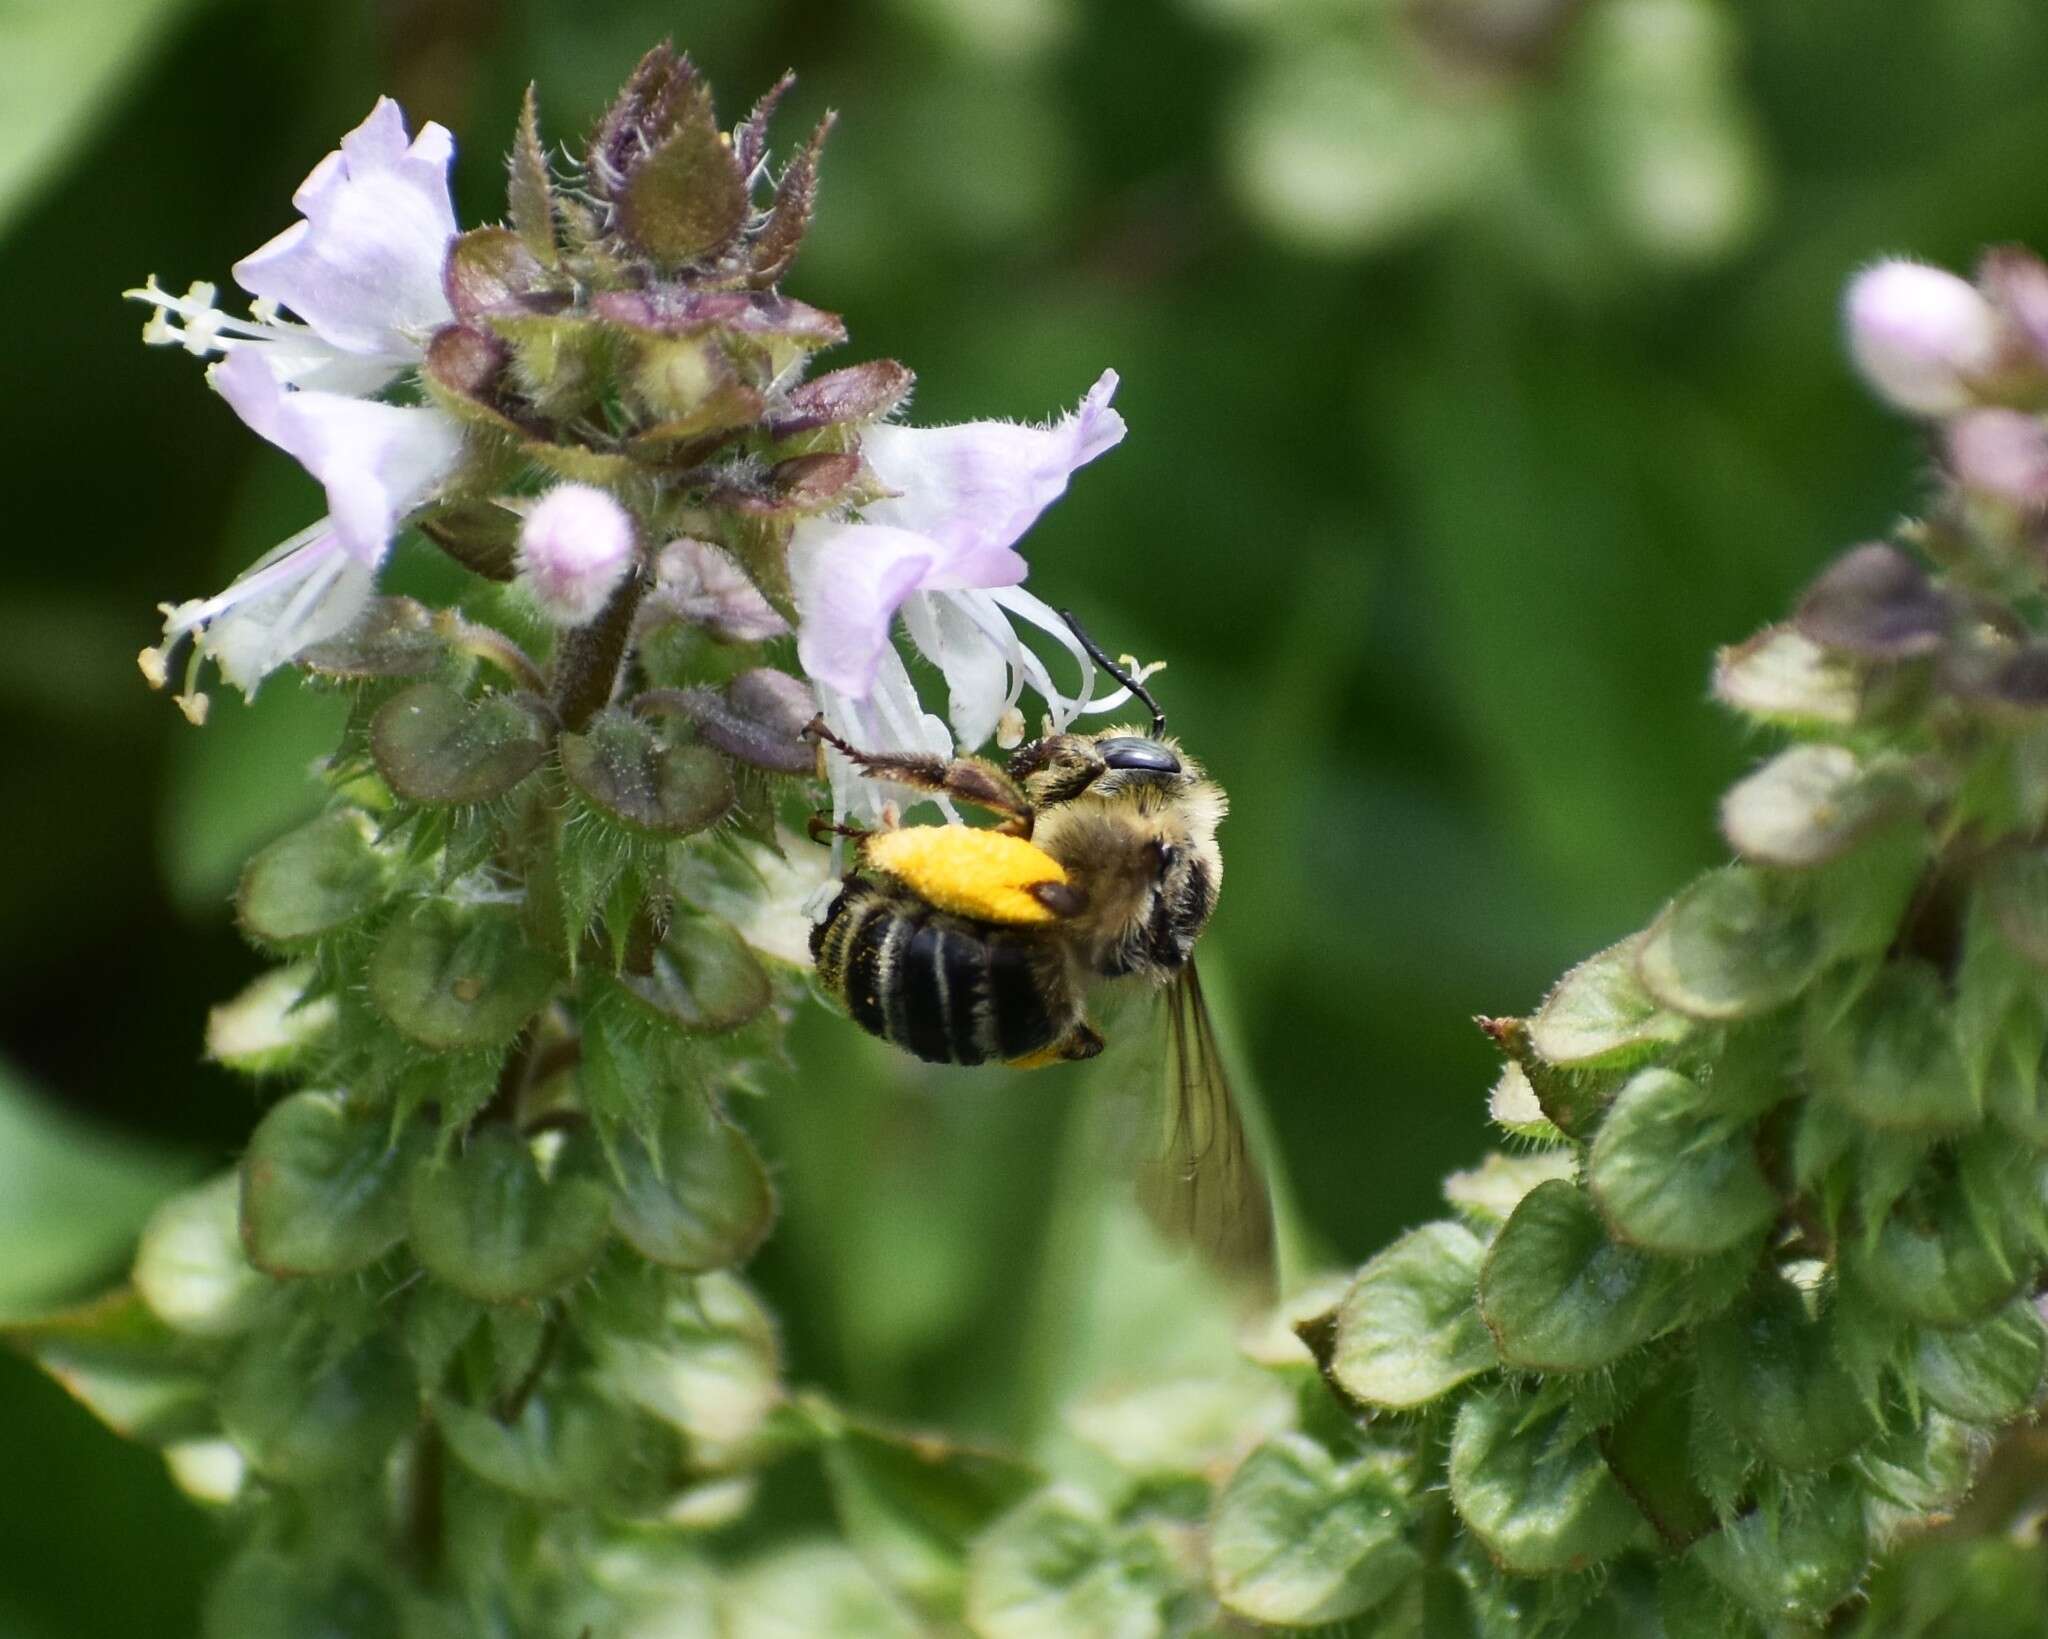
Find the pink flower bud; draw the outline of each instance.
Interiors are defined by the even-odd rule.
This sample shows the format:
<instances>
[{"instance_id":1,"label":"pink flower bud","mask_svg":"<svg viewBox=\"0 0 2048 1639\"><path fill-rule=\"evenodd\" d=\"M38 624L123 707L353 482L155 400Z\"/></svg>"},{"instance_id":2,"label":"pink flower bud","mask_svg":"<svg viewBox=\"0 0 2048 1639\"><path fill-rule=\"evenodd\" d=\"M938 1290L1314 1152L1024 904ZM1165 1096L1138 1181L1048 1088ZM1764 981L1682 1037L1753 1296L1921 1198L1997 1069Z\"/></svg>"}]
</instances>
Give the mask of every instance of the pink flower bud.
<instances>
[{"instance_id":1,"label":"pink flower bud","mask_svg":"<svg viewBox=\"0 0 2048 1639\"><path fill-rule=\"evenodd\" d=\"M2027 511L2048 505L2048 429L2038 417L2008 408L1983 408L1957 418L1946 430L1945 444L1951 470L1967 488Z\"/></svg>"},{"instance_id":2,"label":"pink flower bud","mask_svg":"<svg viewBox=\"0 0 2048 1639\"><path fill-rule=\"evenodd\" d=\"M564 627L584 625L595 619L628 572L636 556L636 533L632 518L610 494L589 484L567 483L553 488L534 505L521 526L517 552L519 577L547 620Z\"/></svg>"},{"instance_id":3,"label":"pink flower bud","mask_svg":"<svg viewBox=\"0 0 2048 1639\"><path fill-rule=\"evenodd\" d=\"M1896 407L1917 415L1939 417L1959 412L1973 403L1972 379L1988 372L1998 360L1998 325L1990 304L1971 283L1944 270L1912 261L1892 260L1866 270L1852 281L1845 302L1849 347L1856 364L1876 391Z\"/></svg>"}]
</instances>

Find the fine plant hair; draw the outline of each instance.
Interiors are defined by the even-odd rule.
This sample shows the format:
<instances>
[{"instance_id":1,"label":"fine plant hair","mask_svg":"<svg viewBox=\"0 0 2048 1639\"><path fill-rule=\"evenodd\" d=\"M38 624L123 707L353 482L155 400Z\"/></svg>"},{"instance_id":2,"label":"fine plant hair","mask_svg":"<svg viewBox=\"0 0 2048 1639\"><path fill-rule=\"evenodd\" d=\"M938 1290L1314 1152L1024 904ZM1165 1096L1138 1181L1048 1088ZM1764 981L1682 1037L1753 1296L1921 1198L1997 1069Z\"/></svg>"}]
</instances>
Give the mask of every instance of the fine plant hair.
<instances>
[{"instance_id":1,"label":"fine plant hair","mask_svg":"<svg viewBox=\"0 0 2048 1639\"><path fill-rule=\"evenodd\" d=\"M690 61L664 46L644 59L574 165L550 164L530 98L512 155L507 225L457 235L447 256L460 322L423 355L421 394L463 427L466 466L414 521L472 580L453 610L386 595L291 657L304 682L347 703L322 813L251 859L236 898L241 931L275 965L214 1016L209 1049L267 1099L238 1167L164 1204L122 1289L3 1334L231 1521L238 1546L207 1608L212 1639L819 1633L1036 1639L1244 1633L1743 1636L2048 1632L2038 1521L2048 1498L2037 1287L2048 1259L2048 538L2042 512L1943 467L1927 516L1825 568L1787 620L1717 654L1713 694L1767 738L1718 814L1731 861L1683 887L1642 929L1572 968L1529 1014L1480 1020L1502 1058L1489 1106L1501 1147L1444 1181L1446 1209L1350 1271L1299 1278L1279 1311L1241 1326L1221 1285L1206 1294L1222 1346L1205 1372L1091 1389L1068 1408L1072 1449L1026 1456L893 1424L788 1381L778 1320L740 1272L772 1231L779 1202L748 1117L809 988L802 908L825 882L799 832L823 790L802 732L815 703L789 661L790 539L800 521L874 503L861 441L902 406L909 372L887 362L807 374L841 321L781 292L815 203L823 138L771 162L766 121L784 86L728 133ZM515 588L522 509L561 482L604 491L650 543L715 547L739 578L689 603L639 557L590 620L550 632ZM2012 336L2039 314L2048 268L2004 251L1980 285ZM2030 415L2048 366L2020 349L1956 400ZM761 1499L797 1469L830 1501L790 1526Z\"/></svg>"}]
</instances>

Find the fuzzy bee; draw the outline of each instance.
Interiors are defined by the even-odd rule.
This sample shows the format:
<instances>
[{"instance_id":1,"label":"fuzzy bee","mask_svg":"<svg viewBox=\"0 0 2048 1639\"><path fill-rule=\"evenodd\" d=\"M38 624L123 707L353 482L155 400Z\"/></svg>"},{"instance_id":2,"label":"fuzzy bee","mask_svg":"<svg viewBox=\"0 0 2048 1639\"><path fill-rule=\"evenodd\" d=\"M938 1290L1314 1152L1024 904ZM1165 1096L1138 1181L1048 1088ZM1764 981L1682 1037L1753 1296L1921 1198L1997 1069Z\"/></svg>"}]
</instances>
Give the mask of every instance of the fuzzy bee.
<instances>
[{"instance_id":1,"label":"fuzzy bee","mask_svg":"<svg viewBox=\"0 0 2048 1639\"><path fill-rule=\"evenodd\" d=\"M1216 905L1223 869L1215 833L1228 808L1225 793L1165 732L1165 717L1143 685L1117 669L1069 616L1063 616L1095 659L1153 712L1149 735L1120 727L1096 734L1055 734L1021 746L1003 768L983 759L870 754L844 742L817 719L806 733L846 755L865 775L969 803L997 817L991 829L940 823L869 832L838 828L855 841L855 863L810 940L820 983L861 1028L927 1061L966 1065L999 1062L1026 1068L1093 1057L1105 1043L1087 1015L1091 992L1109 982L1163 996L1165 1063L1159 1153L1141 1166L1139 1196L1156 1223L1233 1274L1269 1281L1273 1230L1269 1200L1234 1102L1193 961L1194 946Z\"/></svg>"}]
</instances>

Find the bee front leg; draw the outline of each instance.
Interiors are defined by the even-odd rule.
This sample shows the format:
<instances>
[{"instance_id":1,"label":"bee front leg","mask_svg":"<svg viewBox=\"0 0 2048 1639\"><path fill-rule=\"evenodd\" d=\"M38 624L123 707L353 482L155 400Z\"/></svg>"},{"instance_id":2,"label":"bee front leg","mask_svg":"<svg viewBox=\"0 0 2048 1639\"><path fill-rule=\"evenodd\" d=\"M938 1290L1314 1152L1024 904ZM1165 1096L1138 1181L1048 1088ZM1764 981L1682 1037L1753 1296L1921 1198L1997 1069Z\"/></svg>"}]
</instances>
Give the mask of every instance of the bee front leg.
<instances>
[{"instance_id":1,"label":"bee front leg","mask_svg":"<svg viewBox=\"0 0 2048 1639\"><path fill-rule=\"evenodd\" d=\"M804 729L805 736L834 748L854 762L865 776L948 796L1003 817L999 829L1028 839L1031 834L1035 809L1021 787L998 767L980 758L965 757L948 760L929 755L862 752L829 730L820 714Z\"/></svg>"}]
</instances>

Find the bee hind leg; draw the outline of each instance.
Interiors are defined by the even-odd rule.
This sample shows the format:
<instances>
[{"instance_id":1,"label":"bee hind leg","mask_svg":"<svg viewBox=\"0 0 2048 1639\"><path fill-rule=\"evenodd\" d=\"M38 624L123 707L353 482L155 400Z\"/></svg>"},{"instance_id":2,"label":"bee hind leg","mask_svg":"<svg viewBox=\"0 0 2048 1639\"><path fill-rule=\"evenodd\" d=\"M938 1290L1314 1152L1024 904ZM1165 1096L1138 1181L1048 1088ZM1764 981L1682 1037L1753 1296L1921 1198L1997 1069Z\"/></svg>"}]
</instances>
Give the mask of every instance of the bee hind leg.
<instances>
[{"instance_id":1,"label":"bee hind leg","mask_svg":"<svg viewBox=\"0 0 2048 1639\"><path fill-rule=\"evenodd\" d=\"M1007 1061L1009 1067L1019 1069L1035 1069L1059 1063L1086 1060L1103 1052L1104 1039L1086 1020L1081 1020L1054 1042L1030 1054Z\"/></svg>"},{"instance_id":2,"label":"bee hind leg","mask_svg":"<svg viewBox=\"0 0 2048 1639\"><path fill-rule=\"evenodd\" d=\"M1029 838L1035 809L1021 787L1002 770L981 758L963 757L947 760L928 755L864 752L846 742L827 727L821 713L804 729L805 736L834 748L854 762L865 776L955 798L1002 817L1001 830Z\"/></svg>"}]
</instances>

